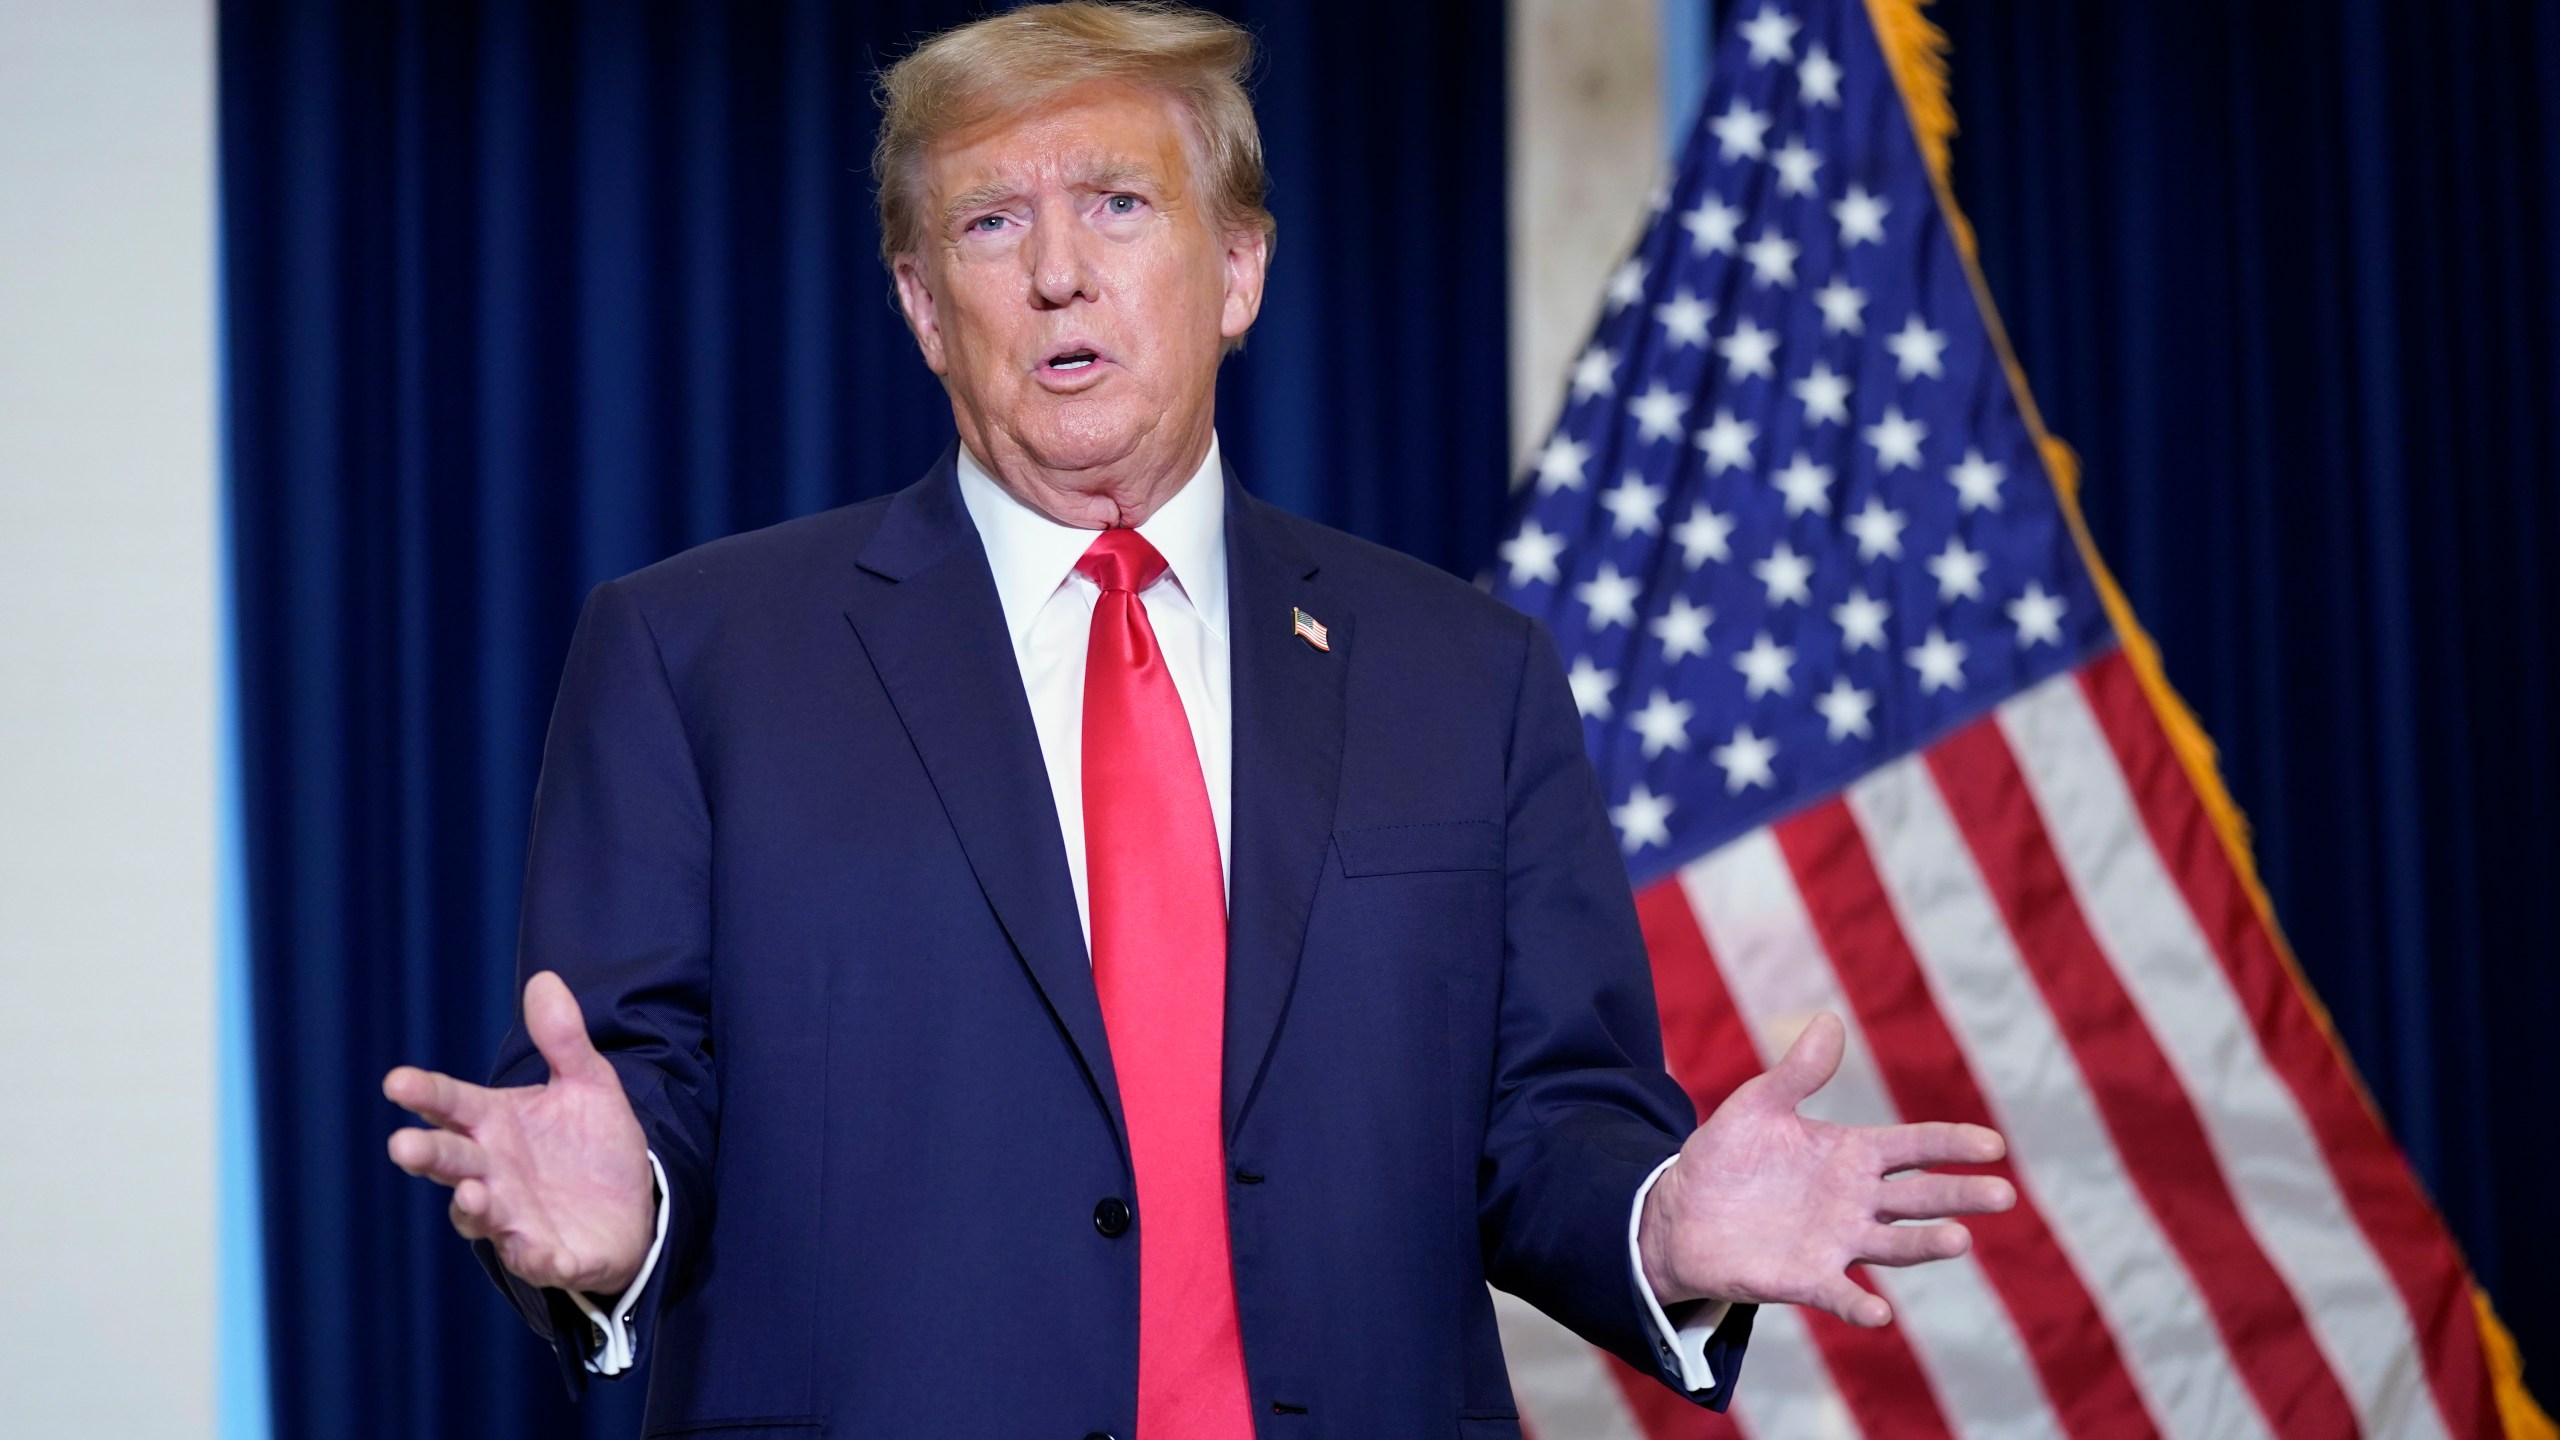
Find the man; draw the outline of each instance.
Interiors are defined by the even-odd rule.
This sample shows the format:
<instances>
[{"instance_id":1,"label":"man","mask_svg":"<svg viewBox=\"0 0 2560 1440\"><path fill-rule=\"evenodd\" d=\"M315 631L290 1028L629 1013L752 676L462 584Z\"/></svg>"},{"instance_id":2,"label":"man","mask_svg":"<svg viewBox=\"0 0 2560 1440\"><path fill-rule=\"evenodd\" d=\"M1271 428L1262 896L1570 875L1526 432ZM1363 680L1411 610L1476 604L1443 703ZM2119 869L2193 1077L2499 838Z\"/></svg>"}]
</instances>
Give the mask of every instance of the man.
<instances>
[{"instance_id":1,"label":"man","mask_svg":"<svg viewBox=\"0 0 2560 1440\"><path fill-rule=\"evenodd\" d=\"M1812 1303L1869 1326L1890 1314L1844 1267L1958 1255L1968 1237L1944 1217L2006 1208L2004 1181L1908 1171L1998 1157L1999 1137L1971 1126L1843 1130L1793 1114L1837 1062L1842 1031L1827 1017L1701 1128L1659 1062L1659 1035L1629 893L1554 648L1538 626L1433 570L1270 509L1223 471L1211 422L1216 366L1255 320L1273 239L1238 29L1186 9L1069 4L1020 8L937 37L889 72L878 171L885 255L925 361L946 382L959 443L900 494L707 546L596 590L571 646L537 800L523 934L524 1014L487 1089L403 1067L385 1092L435 1125L391 1137L398 1164L454 1188L451 1216L577 1380L653 1354L652 1433L1132 1437L1517 1435L1488 1279L1707 1405L1730 1397L1754 1302Z\"/></svg>"}]
</instances>

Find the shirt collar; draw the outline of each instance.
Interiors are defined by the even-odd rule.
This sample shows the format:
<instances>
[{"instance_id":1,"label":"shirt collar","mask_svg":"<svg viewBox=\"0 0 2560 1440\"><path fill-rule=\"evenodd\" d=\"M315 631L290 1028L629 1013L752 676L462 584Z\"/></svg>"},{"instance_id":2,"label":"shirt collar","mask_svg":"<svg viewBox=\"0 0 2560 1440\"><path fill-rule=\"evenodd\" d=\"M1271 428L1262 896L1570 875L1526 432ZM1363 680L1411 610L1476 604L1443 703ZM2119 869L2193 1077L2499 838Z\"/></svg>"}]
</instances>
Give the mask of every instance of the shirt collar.
<instances>
[{"instance_id":1,"label":"shirt collar","mask_svg":"<svg viewBox=\"0 0 2560 1440\"><path fill-rule=\"evenodd\" d=\"M990 475L963 445L958 451L957 472L962 498L987 554L1011 639L1018 645L1042 607L1066 580L1099 532L1065 525L1022 502ZM1224 540L1225 490L1218 442L1215 435L1200 467L1181 488L1136 529L1166 559L1169 574L1213 633L1224 639L1227 627L1227 558Z\"/></svg>"}]
</instances>

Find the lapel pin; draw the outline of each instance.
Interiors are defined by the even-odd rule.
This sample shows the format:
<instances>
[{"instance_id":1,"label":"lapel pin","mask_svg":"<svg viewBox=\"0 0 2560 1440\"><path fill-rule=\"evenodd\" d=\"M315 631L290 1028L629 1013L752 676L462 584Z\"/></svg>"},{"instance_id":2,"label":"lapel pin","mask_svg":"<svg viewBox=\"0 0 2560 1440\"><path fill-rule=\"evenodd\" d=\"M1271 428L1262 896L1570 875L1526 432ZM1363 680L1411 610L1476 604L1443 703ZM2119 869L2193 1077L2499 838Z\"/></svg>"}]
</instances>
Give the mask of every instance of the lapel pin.
<instances>
[{"instance_id":1,"label":"lapel pin","mask_svg":"<svg viewBox=\"0 0 2560 1440\"><path fill-rule=\"evenodd\" d=\"M1293 633L1317 650L1330 653L1326 627L1304 611L1293 607Z\"/></svg>"}]
</instances>

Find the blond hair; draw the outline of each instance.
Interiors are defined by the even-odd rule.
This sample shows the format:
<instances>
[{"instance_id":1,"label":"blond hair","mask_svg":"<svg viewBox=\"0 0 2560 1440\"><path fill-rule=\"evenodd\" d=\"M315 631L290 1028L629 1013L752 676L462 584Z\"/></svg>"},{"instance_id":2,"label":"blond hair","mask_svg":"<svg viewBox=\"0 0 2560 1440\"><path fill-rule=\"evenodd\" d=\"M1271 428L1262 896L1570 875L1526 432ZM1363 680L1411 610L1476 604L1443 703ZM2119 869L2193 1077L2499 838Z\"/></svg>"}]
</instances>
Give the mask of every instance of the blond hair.
<instances>
[{"instance_id":1,"label":"blond hair","mask_svg":"<svg viewBox=\"0 0 2560 1440\"><path fill-rule=\"evenodd\" d=\"M923 242L921 158L936 140L991 119L1035 108L1067 89L1095 80L1118 80L1158 92L1177 102L1188 123L1190 151L1212 223L1222 231L1259 230L1267 249L1276 239L1276 223L1265 205L1268 184L1257 123L1242 82L1253 57L1253 40L1245 29L1215 14L1158 0L1065 0L1026 5L939 33L885 71L877 87L883 121L872 157L884 264L915 251Z\"/></svg>"}]
</instances>

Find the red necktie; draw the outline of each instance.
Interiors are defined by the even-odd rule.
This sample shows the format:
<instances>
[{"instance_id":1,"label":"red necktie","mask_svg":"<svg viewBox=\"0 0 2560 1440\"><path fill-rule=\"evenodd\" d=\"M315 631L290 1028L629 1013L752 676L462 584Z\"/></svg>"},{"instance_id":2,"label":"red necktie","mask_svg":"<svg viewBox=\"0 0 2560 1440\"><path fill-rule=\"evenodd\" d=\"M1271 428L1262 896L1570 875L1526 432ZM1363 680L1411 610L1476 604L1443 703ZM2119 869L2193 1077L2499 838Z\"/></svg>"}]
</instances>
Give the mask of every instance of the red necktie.
<instances>
[{"instance_id":1,"label":"red necktie","mask_svg":"<svg viewBox=\"0 0 2560 1440\"><path fill-rule=\"evenodd\" d=\"M1209 801L1187 717L1138 593L1166 571L1164 558L1131 528L1105 530L1077 564L1102 590L1092 619L1083 706L1082 777L1093 970L1126 1120L1136 1176L1140 1275L1138 1440L1251 1440L1253 1427L1230 1262L1224 1154L1220 1131L1226 920L1221 862Z\"/></svg>"}]
</instances>

